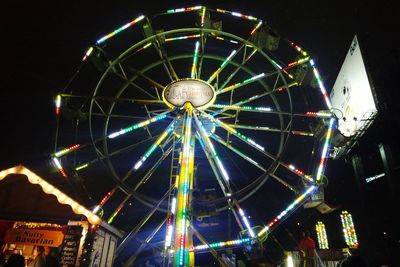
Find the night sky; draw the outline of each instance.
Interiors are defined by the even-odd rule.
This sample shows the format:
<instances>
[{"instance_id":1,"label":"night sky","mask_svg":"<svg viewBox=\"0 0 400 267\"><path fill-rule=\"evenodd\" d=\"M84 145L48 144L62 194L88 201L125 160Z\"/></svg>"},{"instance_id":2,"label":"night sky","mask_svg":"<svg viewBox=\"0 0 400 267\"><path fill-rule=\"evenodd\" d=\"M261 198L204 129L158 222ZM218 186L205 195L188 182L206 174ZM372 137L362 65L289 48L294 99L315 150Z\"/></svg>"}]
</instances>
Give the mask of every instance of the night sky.
<instances>
[{"instance_id":1,"label":"night sky","mask_svg":"<svg viewBox=\"0 0 400 267\"><path fill-rule=\"evenodd\" d=\"M53 152L56 123L54 112L54 97L63 88L74 73L88 47L97 39L140 14L149 14L165 10L204 3L213 8L221 8L253 15L263 19L283 36L290 38L312 54L317 63L328 90L332 87L354 35L358 34L370 76L378 97L379 116L370 129L361 139L350 154L338 160L329 159L326 171L329 183L325 191L325 200L338 209L330 214L322 215L316 211L300 209L277 229L276 236L287 250L292 248L294 244L287 232L291 232L295 238L304 227L312 230L317 219L327 221L328 235L332 235L332 247L343 248L339 218L340 211L346 209L353 214L362 249L368 255L372 264L394 262L395 251L399 252L400 234L393 217L399 214L399 157L400 149L397 139L400 128L397 79L400 75L400 49L398 43L398 10L391 1L371 4L352 2L328 2L325 6L307 1L261 1L221 1L200 2L186 1L164 1L161 5L155 1L128 1L103 4L96 1L46 1L23 3L18 0L3 5L1 18L2 38L1 45L2 69L0 81L0 105L2 128L0 162L0 170L21 164L44 175L57 176L49 165L49 155ZM378 144L386 144L390 149L393 157L390 163L391 178L385 177L367 184L363 178L383 172L378 149ZM353 155L361 156L366 174L357 181L351 162ZM59 181L58 185L62 186L63 182ZM254 212L262 213L262 209Z\"/></svg>"}]
</instances>

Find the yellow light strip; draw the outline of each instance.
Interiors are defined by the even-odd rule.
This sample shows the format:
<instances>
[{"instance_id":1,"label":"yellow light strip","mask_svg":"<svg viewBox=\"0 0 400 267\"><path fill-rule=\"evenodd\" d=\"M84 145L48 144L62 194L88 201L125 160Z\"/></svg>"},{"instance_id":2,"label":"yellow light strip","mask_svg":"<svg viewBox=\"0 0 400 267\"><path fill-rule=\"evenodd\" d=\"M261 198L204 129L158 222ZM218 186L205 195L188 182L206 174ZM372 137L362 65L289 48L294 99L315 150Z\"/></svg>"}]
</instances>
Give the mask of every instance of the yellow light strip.
<instances>
[{"instance_id":1,"label":"yellow light strip","mask_svg":"<svg viewBox=\"0 0 400 267\"><path fill-rule=\"evenodd\" d=\"M7 177L8 175L13 174L18 174L25 175L31 184L37 184L41 186L43 191L47 194L55 195L59 203L63 204L68 205L72 208L73 212L79 215L84 215L88 219L89 223L94 225L98 225L103 221L99 217L81 205L76 201L65 194L61 191L22 165L7 169L0 172L0 181Z\"/></svg>"},{"instance_id":2,"label":"yellow light strip","mask_svg":"<svg viewBox=\"0 0 400 267\"><path fill-rule=\"evenodd\" d=\"M192 108L191 104L185 105L187 111L184 137L182 140L183 146L182 153L180 160L181 169L180 170L179 181L177 185L178 190L177 197L177 212L175 226L175 247L177 250L175 257L175 262L179 266L181 266L188 262L188 246L189 242L187 229L189 224L188 219L188 206L190 186L192 182L194 170L194 151L192 142L194 141L192 133Z\"/></svg>"}]
</instances>

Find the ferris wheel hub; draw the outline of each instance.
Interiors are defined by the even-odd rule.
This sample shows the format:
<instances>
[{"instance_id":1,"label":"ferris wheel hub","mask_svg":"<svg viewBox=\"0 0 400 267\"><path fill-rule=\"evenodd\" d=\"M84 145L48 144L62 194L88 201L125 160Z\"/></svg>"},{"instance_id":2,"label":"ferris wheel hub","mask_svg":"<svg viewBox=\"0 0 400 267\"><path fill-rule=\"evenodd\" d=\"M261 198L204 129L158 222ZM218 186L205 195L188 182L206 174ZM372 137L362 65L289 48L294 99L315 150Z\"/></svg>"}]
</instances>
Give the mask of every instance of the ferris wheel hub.
<instances>
[{"instance_id":1,"label":"ferris wheel hub","mask_svg":"<svg viewBox=\"0 0 400 267\"><path fill-rule=\"evenodd\" d=\"M167 106L173 109L183 107L186 103L190 103L194 108L202 110L206 108L214 103L216 98L216 93L214 88L208 83L202 80L193 78L187 78L174 81L169 84L164 88L162 96L163 96L163 100Z\"/></svg>"}]
</instances>

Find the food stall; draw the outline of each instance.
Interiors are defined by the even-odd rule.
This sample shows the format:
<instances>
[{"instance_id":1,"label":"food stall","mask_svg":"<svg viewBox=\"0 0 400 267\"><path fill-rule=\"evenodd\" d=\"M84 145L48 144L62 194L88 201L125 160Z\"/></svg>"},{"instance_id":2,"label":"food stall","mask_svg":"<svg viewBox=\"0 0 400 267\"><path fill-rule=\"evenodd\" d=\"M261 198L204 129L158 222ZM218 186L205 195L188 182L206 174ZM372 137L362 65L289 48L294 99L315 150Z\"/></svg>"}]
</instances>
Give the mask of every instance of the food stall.
<instances>
[{"instance_id":1,"label":"food stall","mask_svg":"<svg viewBox=\"0 0 400 267\"><path fill-rule=\"evenodd\" d=\"M27 265L32 259L35 246L49 247L50 252L59 262L61 266L112 266L117 242L123 236L118 230L102 221L98 216L57 188L25 167L20 165L0 172L0 252L3 256L3 263L12 253L18 253L24 256Z\"/></svg>"}]
</instances>

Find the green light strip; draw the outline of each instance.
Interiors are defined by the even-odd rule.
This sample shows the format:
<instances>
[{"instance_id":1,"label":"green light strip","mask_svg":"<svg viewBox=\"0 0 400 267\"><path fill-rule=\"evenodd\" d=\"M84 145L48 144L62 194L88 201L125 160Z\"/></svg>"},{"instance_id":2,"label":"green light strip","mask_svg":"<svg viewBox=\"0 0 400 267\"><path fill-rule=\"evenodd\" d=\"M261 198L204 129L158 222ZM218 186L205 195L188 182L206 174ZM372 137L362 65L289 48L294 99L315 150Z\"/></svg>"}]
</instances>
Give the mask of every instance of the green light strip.
<instances>
[{"instance_id":1,"label":"green light strip","mask_svg":"<svg viewBox=\"0 0 400 267\"><path fill-rule=\"evenodd\" d=\"M200 44L198 40L195 45L195 51L194 53L192 66L191 73L191 78L194 79L192 78L197 78L197 64L199 48L199 44Z\"/></svg>"},{"instance_id":2,"label":"green light strip","mask_svg":"<svg viewBox=\"0 0 400 267\"><path fill-rule=\"evenodd\" d=\"M184 12L187 12L201 9L203 7L201 6L195 6L193 7L182 8L174 9L167 10L165 14L172 14Z\"/></svg>"},{"instance_id":3,"label":"green light strip","mask_svg":"<svg viewBox=\"0 0 400 267\"><path fill-rule=\"evenodd\" d=\"M167 114L171 112L171 110L170 110L162 113L147 120L140 122L116 132L112 133L108 135L108 138L112 139L137 129L140 128L144 127L151 123L161 120L167 117Z\"/></svg>"},{"instance_id":4,"label":"green light strip","mask_svg":"<svg viewBox=\"0 0 400 267\"><path fill-rule=\"evenodd\" d=\"M220 13L228 14L238 17L253 21L258 21L258 18L252 16L246 15L236 12L229 11L217 8L217 10L216 11Z\"/></svg>"},{"instance_id":5,"label":"green light strip","mask_svg":"<svg viewBox=\"0 0 400 267\"><path fill-rule=\"evenodd\" d=\"M166 38L165 40L166 42L178 40L182 40L187 39L196 38L200 37L200 34L194 34L196 35L192 35L182 36L176 37Z\"/></svg>"},{"instance_id":6,"label":"green light strip","mask_svg":"<svg viewBox=\"0 0 400 267\"><path fill-rule=\"evenodd\" d=\"M270 112L273 110L269 107L256 107L248 106L230 105L219 104L215 104L210 107L218 108L234 110L245 111L264 112Z\"/></svg>"},{"instance_id":7,"label":"green light strip","mask_svg":"<svg viewBox=\"0 0 400 267\"><path fill-rule=\"evenodd\" d=\"M282 91L287 87L283 86L281 87L276 88L270 92L266 92L262 94L258 95L255 95L245 100L243 100L233 104L235 106L240 106L255 100L265 96L267 96L275 92L280 91ZM221 113L225 111L227 109L223 108L225 109L222 109L211 114L214 116ZM288 84L288 88L297 85L297 82L292 82L294 83Z\"/></svg>"},{"instance_id":8,"label":"green light strip","mask_svg":"<svg viewBox=\"0 0 400 267\"><path fill-rule=\"evenodd\" d=\"M207 83L211 83L216 77L225 67L228 63L233 57L236 53L236 50L233 50L229 56L224 60L220 66L210 77L207 81Z\"/></svg>"},{"instance_id":9,"label":"green light strip","mask_svg":"<svg viewBox=\"0 0 400 267\"><path fill-rule=\"evenodd\" d=\"M84 164L79 166L74 169L77 171L81 170L89 166L89 164L87 163Z\"/></svg>"},{"instance_id":10,"label":"green light strip","mask_svg":"<svg viewBox=\"0 0 400 267\"><path fill-rule=\"evenodd\" d=\"M212 134L211 137L234 152L244 159L260 169L261 170L265 172L266 172L266 169L264 168L257 162L243 153L238 149L234 147L226 142L220 137L214 134Z\"/></svg>"},{"instance_id":11,"label":"green light strip","mask_svg":"<svg viewBox=\"0 0 400 267\"><path fill-rule=\"evenodd\" d=\"M233 85L227 87L219 90L217 93L218 94L224 93L238 88L248 84L256 81L263 78L265 75L265 73L260 73L262 74L257 75L243 81L244 82L237 83Z\"/></svg>"},{"instance_id":12,"label":"green light strip","mask_svg":"<svg viewBox=\"0 0 400 267\"><path fill-rule=\"evenodd\" d=\"M201 111L203 115L204 116L215 123L216 123L226 130L230 133L234 135L251 146L264 153L266 153L264 147L258 144L252 139L240 133L236 130L229 126L225 123L220 121L221 120L216 119L210 115L202 111ZM267 155L270 157L271 157L271 155Z\"/></svg>"},{"instance_id":13,"label":"green light strip","mask_svg":"<svg viewBox=\"0 0 400 267\"><path fill-rule=\"evenodd\" d=\"M157 147L161 145L161 144L169 134L173 131L175 123L175 121L173 121L161 135L155 142L155 143L151 145L151 146L144 154L136 163L134 166L135 171L136 170L140 168L143 164L150 156L155 150Z\"/></svg>"},{"instance_id":14,"label":"green light strip","mask_svg":"<svg viewBox=\"0 0 400 267\"><path fill-rule=\"evenodd\" d=\"M135 24L140 21L144 19L144 17L143 15L139 16L139 17L124 25L110 33L96 41L96 44L98 44L102 43L108 39L114 36L124 30Z\"/></svg>"}]
</instances>

